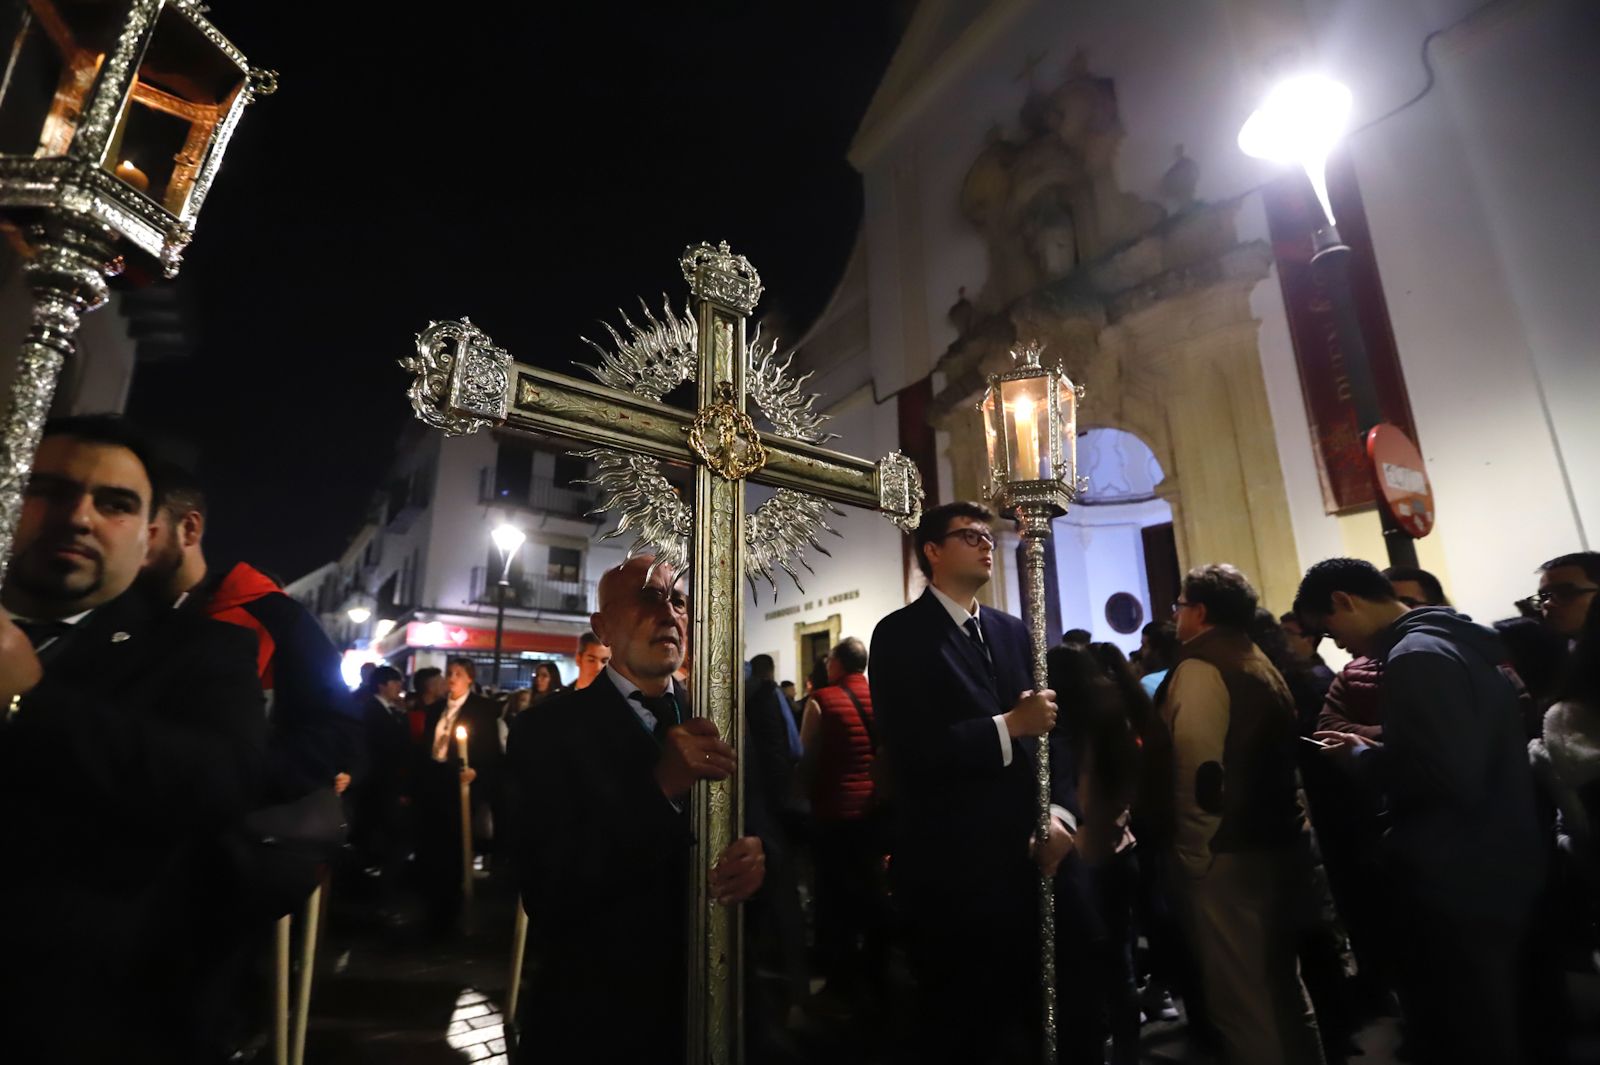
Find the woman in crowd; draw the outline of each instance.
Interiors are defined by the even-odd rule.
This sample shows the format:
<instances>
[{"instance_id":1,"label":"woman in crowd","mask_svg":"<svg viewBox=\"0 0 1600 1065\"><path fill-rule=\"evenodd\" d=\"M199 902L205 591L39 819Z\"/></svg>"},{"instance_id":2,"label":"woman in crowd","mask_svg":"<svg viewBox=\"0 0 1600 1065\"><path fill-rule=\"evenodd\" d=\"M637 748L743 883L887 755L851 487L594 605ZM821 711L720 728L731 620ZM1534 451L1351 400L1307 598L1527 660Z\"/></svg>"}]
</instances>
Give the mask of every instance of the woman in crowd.
<instances>
[{"instance_id":1,"label":"woman in crowd","mask_svg":"<svg viewBox=\"0 0 1600 1065\"><path fill-rule=\"evenodd\" d=\"M535 668L531 699L531 705L537 706L565 690L560 674L555 664L549 661L540 661Z\"/></svg>"},{"instance_id":2,"label":"woman in crowd","mask_svg":"<svg viewBox=\"0 0 1600 1065\"><path fill-rule=\"evenodd\" d=\"M1114 1065L1137 1063L1140 1014L1133 964L1133 906L1139 877L1131 823L1140 781L1140 739L1135 722L1150 718L1149 703L1116 647L1099 643L1088 648L1063 644L1049 651L1049 679L1062 711L1058 730L1077 754L1079 774L1077 792L1083 815L1076 837L1081 866L1076 877L1064 877L1063 893L1076 904L1078 912L1063 916L1083 928L1091 969L1078 992L1085 996L1097 1030L1078 1033L1082 1038L1062 1041L1069 1061L1074 1046L1097 1062L1103 1032L1112 1038ZM1101 664L1108 647L1116 656L1108 664L1125 682L1119 685Z\"/></svg>"}]
</instances>

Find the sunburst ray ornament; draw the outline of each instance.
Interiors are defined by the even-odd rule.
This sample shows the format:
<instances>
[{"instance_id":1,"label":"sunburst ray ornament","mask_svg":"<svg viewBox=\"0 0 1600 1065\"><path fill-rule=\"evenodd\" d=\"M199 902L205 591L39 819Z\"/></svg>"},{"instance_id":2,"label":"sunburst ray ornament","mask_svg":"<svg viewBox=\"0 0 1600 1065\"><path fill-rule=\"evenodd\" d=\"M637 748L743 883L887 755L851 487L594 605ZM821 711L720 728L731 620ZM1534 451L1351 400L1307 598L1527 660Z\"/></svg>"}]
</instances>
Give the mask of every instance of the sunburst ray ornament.
<instances>
[{"instance_id":1,"label":"sunburst ray ornament","mask_svg":"<svg viewBox=\"0 0 1600 1065\"><path fill-rule=\"evenodd\" d=\"M617 527L601 539L634 535L627 557L650 552L681 574L690 569L693 509L663 473L658 459L602 448L574 453L597 464L595 475L585 481L601 490L593 515L617 513ZM605 321L600 323L612 341L609 346L579 337L600 356L598 365L575 362L603 384L658 401L696 374L698 327L691 307L676 311L664 294L659 315L641 298L642 325L619 309L622 331ZM803 592L798 568L814 574L804 555L808 548L829 556L818 537L824 533L841 536L826 520L844 512L819 497L783 488L757 508L745 524L745 574L754 596L758 579L768 582L777 598L779 569ZM822 428L829 417L815 409L818 395L801 391L811 374L792 379L789 372L795 353L781 354L777 336L763 342L758 324L748 344L747 395L776 434L818 445L838 437Z\"/></svg>"}]
</instances>

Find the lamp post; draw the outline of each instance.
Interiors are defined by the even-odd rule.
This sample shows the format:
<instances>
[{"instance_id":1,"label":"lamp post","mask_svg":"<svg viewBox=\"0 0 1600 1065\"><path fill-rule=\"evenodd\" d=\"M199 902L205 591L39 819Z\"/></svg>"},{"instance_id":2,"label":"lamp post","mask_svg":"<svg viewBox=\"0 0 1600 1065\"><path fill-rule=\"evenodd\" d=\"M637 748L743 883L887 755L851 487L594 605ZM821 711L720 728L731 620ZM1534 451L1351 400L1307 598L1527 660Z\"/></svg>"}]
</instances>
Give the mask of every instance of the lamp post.
<instances>
[{"instance_id":1,"label":"lamp post","mask_svg":"<svg viewBox=\"0 0 1600 1065\"><path fill-rule=\"evenodd\" d=\"M1041 366L1041 346L1031 342L1011 354L1020 363L1016 369L991 376L980 409L984 417L990 475L987 493L1002 512L1014 511L1023 543L1023 575L1034 690L1048 688L1045 598L1045 555L1053 518L1066 512L1079 491L1076 467L1076 408L1082 392L1061 369ZM1039 882L1043 1062L1056 1061L1055 929L1052 879L1040 871ZM1037 794L1036 837L1042 843L1050 833L1051 780L1048 735L1039 737L1035 768Z\"/></svg>"},{"instance_id":2,"label":"lamp post","mask_svg":"<svg viewBox=\"0 0 1600 1065\"><path fill-rule=\"evenodd\" d=\"M491 532L491 537L502 558L502 571L498 583L496 628L492 675L495 686L499 686L506 596L509 589L509 574L512 563L526 538L522 530L509 522L503 522Z\"/></svg>"},{"instance_id":3,"label":"lamp post","mask_svg":"<svg viewBox=\"0 0 1600 1065\"><path fill-rule=\"evenodd\" d=\"M1319 74L1302 74L1277 83L1240 129L1237 144L1246 155L1283 166L1298 166L1305 172L1320 205L1322 222L1313 233L1312 270L1329 298L1363 442L1369 454L1374 450L1374 432L1383 421L1370 361L1358 320L1349 276L1351 249L1340 238L1327 186L1325 162L1344 134L1352 104L1352 94L1345 85ZM1376 496L1390 565L1417 566L1414 537L1391 515L1381 483Z\"/></svg>"},{"instance_id":4,"label":"lamp post","mask_svg":"<svg viewBox=\"0 0 1600 1065\"><path fill-rule=\"evenodd\" d=\"M0 25L0 217L23 247L24 271L32 296L32 321L0 412L0 571L9 559L22 493L64 362L73 354L81 317L107 301L108 280L122 275L144 278L156 270L174 277L232 133L248 103L276 90L276 73L257 69L203 16L199 0L32 0L6 5Z\"/></svg>"}]
</instances>

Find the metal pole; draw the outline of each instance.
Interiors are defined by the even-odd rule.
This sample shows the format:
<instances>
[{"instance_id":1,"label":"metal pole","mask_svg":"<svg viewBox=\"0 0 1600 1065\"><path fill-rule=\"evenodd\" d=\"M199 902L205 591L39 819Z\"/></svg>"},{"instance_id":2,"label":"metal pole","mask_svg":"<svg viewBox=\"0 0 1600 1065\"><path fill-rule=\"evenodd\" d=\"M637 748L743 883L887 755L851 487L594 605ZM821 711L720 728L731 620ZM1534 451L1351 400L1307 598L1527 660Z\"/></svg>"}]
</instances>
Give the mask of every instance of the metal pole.
<instances>
[{"instance_id":1,"label":"metal pole","mask_svg":"<svg viewBox=\"0 0 1600 1065\"><path fill-rule=\"evenodd\" d=\"M9 563L24 490L65 360L74 353L81 316L101 306L109 295L105 276L113 259L110 234L95 225L55 217L29 234L38 250L23 269L32 295L31 328L18 354L15 373L8 390L0 420L0 574Z\"/></svg>"},{"instance_id":2,"label":"metal pole","mask_svg":"<svg viewBox=\"0 0 1600 1065\"><path fill-rule=\"evenodd\" d=\"M1030 637L1033 686L1036 691L1048 688L1045 588L1045 555L1054 509L1048 505L1018 504L1017 515L1023 550L1023 580L1025 591L1026 623ZM1054 880L1041 869L1038 878L1041 1014L1041 1061L1049 1065L1057 1062ZM1035 768L1037 794L1036 837L1042 847L1051 829L1051 771L1049 759L1050 736L1039 736Z\"/></svg>"},{"instance_id":3,"label":"metal pole","mask_svg":"<svg viewBox=\"0 0 1600 1065\"><path fill-rule=\"evenodd\" d=\"M1375 381L1356 310L1349 277L1351 250L1341 239L1335 226L1330 225L1317 230L1313 237L1315 251L1311 260L1314 274L1329 297L1339 343L1345 354L1345 366L1358 419L1364 450L1367 435L1382 419ZM1386 551L1391 566L1417 567L1418 563L1414 538L1395 522L1382 502L1380 490L1378 508Z\"/></svg>"},{"instance_id":4,"label":"metal pole","mask_svg":"<svg viewBox=\"0 0 1600 1065\"><path fill-rule=\"evenodd\" d=\"M500 686L500 677L506 594L509 586L507 577L504 573L498 585L497 604L497 615L495 641L492 674L492 684L497 690Z\"/></svg>"}]
</instances>

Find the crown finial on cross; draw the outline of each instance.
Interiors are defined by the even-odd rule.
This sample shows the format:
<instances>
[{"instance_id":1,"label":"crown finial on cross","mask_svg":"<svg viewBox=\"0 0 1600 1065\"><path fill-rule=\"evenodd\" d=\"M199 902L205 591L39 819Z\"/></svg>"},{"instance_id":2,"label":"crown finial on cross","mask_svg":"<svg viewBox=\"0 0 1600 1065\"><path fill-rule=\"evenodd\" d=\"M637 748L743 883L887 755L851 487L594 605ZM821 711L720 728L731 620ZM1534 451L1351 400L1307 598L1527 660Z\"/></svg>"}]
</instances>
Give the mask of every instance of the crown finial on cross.
<instances>
[{"instance_id":1,"label":"crown finial on cross","mask_svg":"<svg viewBox=\"0 0 1600 1065\"><path fill-rule=\"evenodd\" d=\"M704 243L687 248L680 261L684 276L695 298L714 300L744 315L750 314L759 301L763 287L757 271L744 256L733 253L725 240L716 246Z\"/></svg>"}]
</instances>

